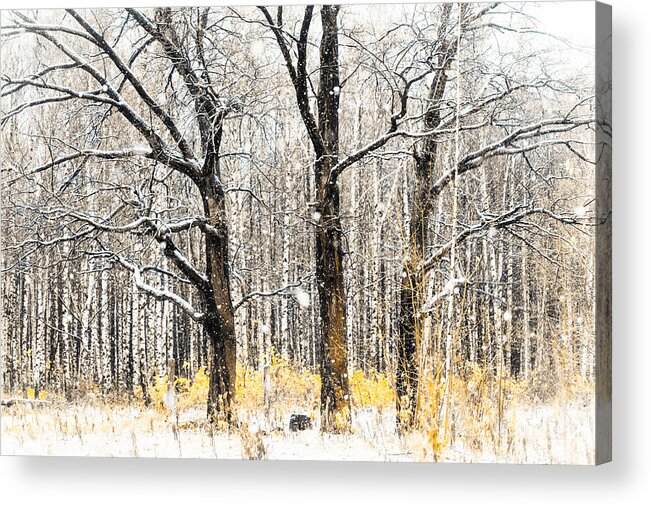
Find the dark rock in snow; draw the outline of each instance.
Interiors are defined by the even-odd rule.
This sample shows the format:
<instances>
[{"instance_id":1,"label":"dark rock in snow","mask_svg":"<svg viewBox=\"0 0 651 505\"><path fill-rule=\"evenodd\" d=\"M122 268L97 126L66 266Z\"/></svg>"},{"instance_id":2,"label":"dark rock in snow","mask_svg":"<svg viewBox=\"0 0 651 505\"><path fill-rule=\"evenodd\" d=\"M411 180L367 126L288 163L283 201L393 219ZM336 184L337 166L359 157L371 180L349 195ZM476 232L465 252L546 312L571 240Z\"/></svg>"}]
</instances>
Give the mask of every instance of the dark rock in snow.
<instances>
[{"instance_id":1,"label":"dark rock in snow","mask_svg":"<svg viewBox=\"0 0 651 505\"><path fill-rule=\"evenodd\" d=\"M291 414L289 422L289 429L291 432L302 431L312 429L312 421L309 415L301 414Z\"/></svg>"}]
</instances>

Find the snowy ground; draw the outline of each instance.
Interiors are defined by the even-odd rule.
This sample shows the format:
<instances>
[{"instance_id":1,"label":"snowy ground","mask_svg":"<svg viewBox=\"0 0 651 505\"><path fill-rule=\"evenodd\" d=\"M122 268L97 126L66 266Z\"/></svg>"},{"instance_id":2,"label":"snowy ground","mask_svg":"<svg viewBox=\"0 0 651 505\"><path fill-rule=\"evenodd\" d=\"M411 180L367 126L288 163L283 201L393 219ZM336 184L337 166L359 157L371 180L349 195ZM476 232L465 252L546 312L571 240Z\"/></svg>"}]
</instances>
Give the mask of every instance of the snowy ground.
<instances>
[{"instance_id":1,"label":"snowy ground","mask_svg":"<svg viewBox=\"0 0 651 505\"><path fill-rule=\"evenodd\" d=\"M260 439L264 445L267 459L406 461L413 459L396 437L375 429L390 424L386 422L376 423L366 412L356 416L355 431L353 435L321 435L316 429L293 433L279 430L268 432L261 431L256 427L263 424L252 419L247 432L237 431L233 433L211 432L202 427L203 410L195 409L183 413L179 419L179 428L165 415L153 410L134 407L114 407L109 410L95 406L71 406L65 409L55 407L37 408L19 406L3 410L0 444L2 455L51 455L127 457L137 456L154 457L222 458L227 459L247 457L244 446Z\"/></svg>"},{"instance_id":2,"label":"snowy ground","mask_svg":"<svg viewBox=\"0 0 651 505\"><path fill-rule=\"evenodd\" d=\"M32 455L189 458L218 458L225 459L253 457L272 459L395 461L430 461L434 459L426 434L415 433L399 438L393 428L394 411L359 410L354 413L353 433L349 435L323 435L316 429L293 433L281 429L283 422L269 428L259 416L247 416L248 428L229 433L208 431L203 424L203 409L189 409L179 416L178 430L170 416L153 409L126 405L110 406L98 404L54 404L43 407L17 406L2 409L0 447L1 455ZM463 426L456 426L457 434L439 457L439 461L464 462L555 463L591 464L593 460L594 420L592 405L575 402L563 409L558 406L540 406L507 413L499 437L494 433L486 443L477 444L462 434Z\"/></svg>"}]
</instances>

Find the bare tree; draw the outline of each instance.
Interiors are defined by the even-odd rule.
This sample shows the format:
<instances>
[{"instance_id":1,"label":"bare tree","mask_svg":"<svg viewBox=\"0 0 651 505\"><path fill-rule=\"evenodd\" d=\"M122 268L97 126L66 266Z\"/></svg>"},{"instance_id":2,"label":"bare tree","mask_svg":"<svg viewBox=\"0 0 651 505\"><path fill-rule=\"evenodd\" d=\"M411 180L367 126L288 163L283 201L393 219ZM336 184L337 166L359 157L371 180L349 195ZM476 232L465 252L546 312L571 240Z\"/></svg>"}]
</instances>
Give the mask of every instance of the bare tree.
<instances>
[{"instance_id":1,"label":"bare tree","mask_svg":"<svg viewBox=\"0 0 651 505\"><path fill-rule=\"evenodd\" d=\"M464 58L462 42L475 43L483 30L515 30L511 27L504 27L492 20L490 14L499 4L480 7L446 4L441 7L436 37L430 42L431 57L436 66L428 88L422 120L423 138L416 143L414 150L414 184L400 294L400 313L398 331L398 361L396 374L397 406L397 422L404 428L412 428L418 407L419 376L421 372L424 323L423 308L431 304L426 293L427 275L442 262L447 262L448 278L441 293L429 296L438 299L447 296L450 302L446 320L451 323L455 286L466 281L457 275L456 250L460 243L484 233L517 224L529 216L538 215L570 223L576 221L573 216L556 213L543 206L538 208L532 199L502 213L490 215L478 212L479 221L473 224L461 223L456 210L460 177L478 169L499 157L518 157L524 162L532 151L555 145L566 146L572 154L583 143L564 135L592 124L592 117L583 111L587 98L568 104L566 112L553 117L536 118L530 114L521 122L502 110L516 98L535 97L547 90L572 94L572 88L548 77L535 76L528 81L510 69L485 70L470 54ZM451 231L447 240L432 249L429 238L430 218L446 191L450 191ZM460 92L461 80L468 77L484 79L480 89L469 89L472 95L464 99ZM453 329L448 325L445 350L445 378L450 379ZM467 131L470 139L464 142L462 137ZM535 55L520 58L535 60Z\"/></svg>"},{"instance_id":2,"label":"bare tree","mask_svg":"<svg viewBox=\"0 0 651 505\"><path fill-rule=\"evenodd\" d=\"M226 64L214 55L215 39L207 31L211 20L210 9L188 9L178 12L165 7L149 13L133 9L112 13L107 19L88 22L88 14L69 9L61 23L48 24L17 11L5 32L7 37L34 35L57 59L21 76L4 74L3 97L15 97L15 104L3 117L3 122L50 104L66 104L72 112L90 107L101 120L89 126L97 131L95 145L83 138L67 139L63 136L46 139L50 160L25 169L20 177L9 184L29 182L40 173L78 167L58 189L60 193L84 170L91 179L100 159L119 171L130 165L143 167L130 179L116 174L107 187L119 204L107 210L92 213L58 204L42 212L48 220L60 222L64 231L52 237L32 240L11 246L31 253L39 249L72 242L85 244L84 254L105 267L118 266L130 273L137 289L157 299L172 302L203 328L211 347L211 381L208 400L208 418L233 421L231 406L235 395L236 352L233 303L230 290L229 243L225 190L220 163L220 151L227 115L241 112L242 103L227 94ZM165 257L177 273L145 262L117 244L111 245L102 238L105 234L138 236L157 244ZM159 201L154 186L165 186L171 177L180 177L191 185L189 201L180 207L176 198ZM146 145L120 145L104 130L116 113L125 121L112 125L113 130L130 126ZM199 232L205 256L195 265L180 248L181 234ZM155 286L148 278L153 275L177 284L191 286L197 295L194 303L173 290ZM146 54L167 76L167 80L153 79L146 66L137 64ZM132 47L125 33L135 27L139 27L137 43ZM199 213L182 215L185 209L191 210L199 202ZM166 167L172 172L162 173L160 167ZM53 179L62 180L60 174L53 174ZM38 92L37 98L30 98L32 91Z\"/></svg>"},{"instance_id":3,"label":"bare tree","mask_svg":"<svg viewBox=\"0 0 651 505\"><path fill-rule=\"evenodd\" d=\"M344 236L341 220L340 176L351 166L385 146L393 139L409 135L410 131L400 128L412 118L406 117L410 90L429 73L429 69L418 72L418 67L408 64L397 70L389 70L387 77L392 84L392 107L386 131L345 156L340 156L340 98L344 84L340 76L339 38L341 33L338 21L340 6L321 6L321 26L318 67L318 87L313 86L307 66L311 27L314 6L305 7L298 37L285 32L282 7L278 7L275 20L266 7L260 7L269 28L273 33L278 44L294 89L297 106L314 150L315 203L313 215L316 227L316 280L319 292L321 329L321 408L323 429L329 431L346 431L350 422L350 394L348 382L348 353L346 339L346 298L344 286L343 248ZM296 63L292 56L291 39L296 40ZM313 114L310 91L316 100L317 114ZM355 43L360 44L352 36L346 36Z\"/></svg>"}]
</instances>

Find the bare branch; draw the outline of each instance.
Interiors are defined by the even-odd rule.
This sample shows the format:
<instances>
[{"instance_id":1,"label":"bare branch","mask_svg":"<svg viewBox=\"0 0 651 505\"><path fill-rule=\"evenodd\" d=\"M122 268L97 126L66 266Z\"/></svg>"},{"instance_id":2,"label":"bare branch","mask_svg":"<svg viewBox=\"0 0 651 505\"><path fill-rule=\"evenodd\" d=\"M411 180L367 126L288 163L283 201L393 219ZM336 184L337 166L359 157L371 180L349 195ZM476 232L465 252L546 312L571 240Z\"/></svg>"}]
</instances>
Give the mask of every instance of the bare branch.
<instances>
[{"instance_id":1,"label":"bare branch","mask_svg":"<svg viewBox=\"0 0 651 505\"><path fill-rule=\"evenodd\" d=\"M135 286L140 290L150 296L158 300L165 301L169 301L175 304L185 312L189 317L200 323L205 317L204 313L195 309L186 299L175 293L168 290L157 288L145 282L143 276L142 270L135 264L116 254L111 253L111 258L124 268L132 273Z\"/></svg>"}]
</instances>

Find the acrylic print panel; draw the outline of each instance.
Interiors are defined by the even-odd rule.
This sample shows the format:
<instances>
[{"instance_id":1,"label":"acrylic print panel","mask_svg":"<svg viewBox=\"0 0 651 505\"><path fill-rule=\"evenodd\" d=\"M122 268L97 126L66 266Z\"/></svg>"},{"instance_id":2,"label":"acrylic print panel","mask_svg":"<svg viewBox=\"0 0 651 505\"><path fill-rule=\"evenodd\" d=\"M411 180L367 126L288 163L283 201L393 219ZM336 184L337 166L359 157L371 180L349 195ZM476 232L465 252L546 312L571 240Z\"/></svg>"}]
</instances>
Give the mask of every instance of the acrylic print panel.
<instances>
[{"instance_id":1,"label":"acrylic print panel","mask_svg":"<svg viewBox=\"0 0 651 505\"><path fill-rule=\"evenodd\" d=\"M588 2L429 4L383 6L381 17L373 5L2 11L2 454L285 459L594 464L610 460L610 8Z\"/></svg>"}]
</instances>

